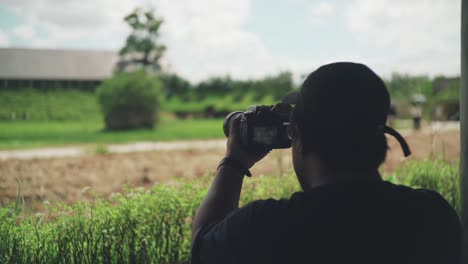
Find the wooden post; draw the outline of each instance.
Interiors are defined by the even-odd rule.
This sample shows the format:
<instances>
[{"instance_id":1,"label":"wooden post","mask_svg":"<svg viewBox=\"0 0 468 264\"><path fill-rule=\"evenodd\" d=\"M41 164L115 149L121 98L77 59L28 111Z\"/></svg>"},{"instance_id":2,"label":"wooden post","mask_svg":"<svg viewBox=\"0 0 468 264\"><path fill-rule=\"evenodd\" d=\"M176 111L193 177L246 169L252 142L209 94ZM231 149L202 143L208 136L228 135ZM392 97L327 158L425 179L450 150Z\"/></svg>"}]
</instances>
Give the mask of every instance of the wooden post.
<instances>
[{"instance_id":1,"label":"wooden post","mask_svg":"<svg viewBox=\"0 0 468 264\"><path fill-rule=\"evenodd\" d=\"M461 81L460 102L461 142L461 148L460 167L461 173L460 184L461 198L462 222L464 229L464 235L463 233L464 243L463 247L464 253L464 261L461 263L468 263L468 0L462 0L461 31Z\"/></svg>"}]
</instances>

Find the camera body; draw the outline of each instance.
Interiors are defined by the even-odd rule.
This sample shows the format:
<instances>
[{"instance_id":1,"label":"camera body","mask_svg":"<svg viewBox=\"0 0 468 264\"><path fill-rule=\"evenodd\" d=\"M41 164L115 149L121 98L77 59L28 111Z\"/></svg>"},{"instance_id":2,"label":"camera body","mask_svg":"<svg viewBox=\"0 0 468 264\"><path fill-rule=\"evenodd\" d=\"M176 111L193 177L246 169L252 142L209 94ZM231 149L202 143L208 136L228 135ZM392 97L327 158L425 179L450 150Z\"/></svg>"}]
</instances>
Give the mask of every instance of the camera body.
<instances>
[{"instance_id":1,"label":"camera body","mask_svg":"<svg viewBox=\"0 0 468 264\"><path fill-rule=\"evenodd\" d=\"M288 135L287 128L289 124L290 110L286 111L273 111L273 106L259 105L249 106L245 112L239 111L228 114L224 120L223 129L225 136L228 137L233 118L240 116L240 142L242 147L247 151L253 153L257 153L269 151L273 149L291 148L291 140Z\"/></svg>"}]
</instances>

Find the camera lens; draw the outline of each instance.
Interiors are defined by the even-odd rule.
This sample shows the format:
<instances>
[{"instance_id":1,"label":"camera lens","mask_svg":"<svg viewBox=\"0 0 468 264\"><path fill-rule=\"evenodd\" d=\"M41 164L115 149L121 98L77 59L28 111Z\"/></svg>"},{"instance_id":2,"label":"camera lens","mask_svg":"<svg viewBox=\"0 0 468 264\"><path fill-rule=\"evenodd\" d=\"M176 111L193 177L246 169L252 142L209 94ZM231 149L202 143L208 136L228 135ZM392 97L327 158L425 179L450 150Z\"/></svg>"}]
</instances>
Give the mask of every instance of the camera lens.
<instances>
[{"instance_id":1,"label":"camera lens","mask_svg":"<svg viewBox=\"0 0 468 264\"><path fill-rule=\"evenodd\" d=\"M236 116L241 115L244 113L241 111L235 111L237 112L232 112L225 117L223 125L223 131L226 137L229 137L229 132L231 127L232 121Z\"/></svg>"}]
</instances>

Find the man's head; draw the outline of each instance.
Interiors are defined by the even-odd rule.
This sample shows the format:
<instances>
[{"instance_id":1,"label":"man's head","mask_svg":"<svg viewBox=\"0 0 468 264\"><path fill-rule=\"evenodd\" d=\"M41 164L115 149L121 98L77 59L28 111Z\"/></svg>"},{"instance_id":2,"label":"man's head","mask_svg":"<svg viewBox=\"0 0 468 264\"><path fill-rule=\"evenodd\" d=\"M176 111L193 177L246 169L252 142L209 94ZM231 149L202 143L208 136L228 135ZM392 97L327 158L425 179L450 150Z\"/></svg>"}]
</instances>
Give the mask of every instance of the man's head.
<instances>
[{"instance_id":1,"label":"man's head","mask_svg":"<svg viewBox=\"0 0 468 264\"><path fill-rule=\"evenodd\" d=\"M367 171L376 170L385 159L388 147L384 132L388 132L385 125L390 104L390 97L383 80L365 65L345 62L326 64L310 74L304 82L300 91L286 96L282 102L295 104L291 119L291 125L293 132L293 157L296 171L299 175L304 157L314 155L326 166L332 170L353 172L357 173Z\"/></svg>"}]
</instances>

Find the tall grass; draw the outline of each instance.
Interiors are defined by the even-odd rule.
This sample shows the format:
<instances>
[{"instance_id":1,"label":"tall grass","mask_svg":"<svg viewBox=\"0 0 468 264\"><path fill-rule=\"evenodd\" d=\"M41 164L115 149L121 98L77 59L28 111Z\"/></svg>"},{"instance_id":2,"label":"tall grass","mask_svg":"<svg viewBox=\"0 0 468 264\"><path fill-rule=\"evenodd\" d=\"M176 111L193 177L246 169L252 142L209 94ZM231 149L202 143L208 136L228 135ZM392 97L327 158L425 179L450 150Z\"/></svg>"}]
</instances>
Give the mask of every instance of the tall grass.
<instances>
[{"instance_id":1,"label":"tall grass","mask_svg":"<svg viewBox=\"0 0 468 264\"><path fill-rule=\"evenodd\" d=\"M395 173L398 175L396 182L399 183L417 188L436 190L460 213L460 190L459 186L460 180L459 165L445 162L441 160L427 160L423 161L411 161L406 164Z\"/></svg>"},{"instance_id":2,"label":"tall grass","mask_svg":"<svg viewBox=\"0 0 468 264\"><path fill-rule=\"evenodd\" d=\"M131 188L122 193L111 194L107 199L97 198L91 202L80 202L70 206L62 204L56 205L47 205L48 212L24 217L20 212L20 199L9 207L0 209L0 263L188 263L190 252L191 221L196 209L207 191L207 187L211 176L200 181L186 183L182 182L171 185L156 185L151 189ZM406 183L415 187L431 188L441 193L454 206L458 208L456 181L458 173L457 166L437 161L410 162L393 177L394 181ZM289 197L293 193L300 190L296 178L292 175L278 177L254 177L245 181L241 197L241 205L257 199Z\"/></svg>"},{"instance_id":3,"label":"tall grass","mask_svg":"<svg viewBox=\"0 0 468 264\"><path fill-rule=\"evenodd\" d=\"M128 189L126 192L113 194L107 199L96 198L93 202L80 202L70 206L64 205L47 205L48 212L23 218L16 204L0 210L0 263L188 263L190 252L191 220L199 204L206 193L207 179L199 183L180 183L172 186L156 185L150 190L139 188ZM299 190L298 184L292 176L278 178L258 177L247 181L243 193L242 204L258 199L272 197L280 198L289 196L295 191Z\"/></svg>"}]
</instances>

